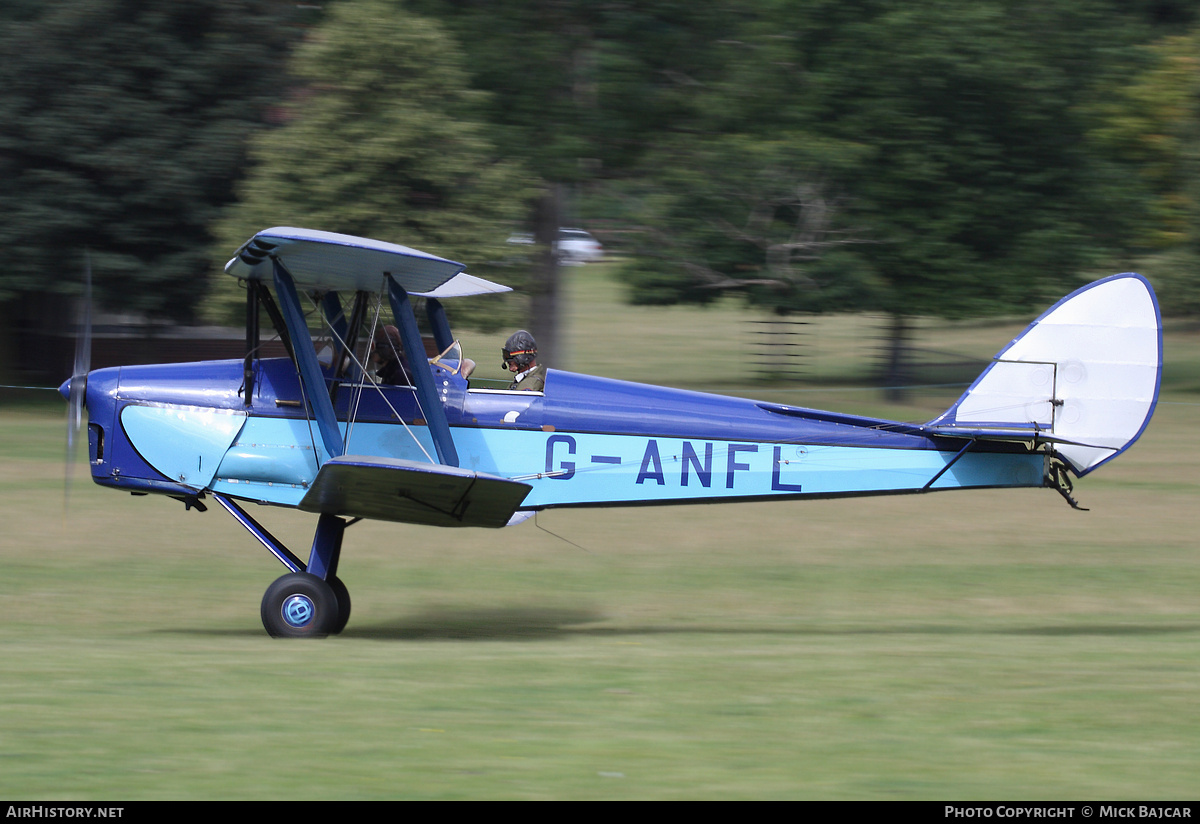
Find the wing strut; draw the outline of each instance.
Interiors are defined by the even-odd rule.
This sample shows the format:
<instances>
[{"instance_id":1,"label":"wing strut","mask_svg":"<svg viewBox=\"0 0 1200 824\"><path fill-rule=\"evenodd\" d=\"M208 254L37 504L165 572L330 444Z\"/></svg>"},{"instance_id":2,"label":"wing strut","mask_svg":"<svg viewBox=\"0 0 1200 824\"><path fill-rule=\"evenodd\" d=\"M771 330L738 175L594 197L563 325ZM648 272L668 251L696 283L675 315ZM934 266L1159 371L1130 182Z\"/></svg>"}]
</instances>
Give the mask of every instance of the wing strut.
<instances>
[{"instance_id":1,"label":"wing strut","mask_svg":"<svg viewBox=\"0 0 1200 824\"><path fill-rule=\"evenodd\" d=\"M423 341L407 293L389 273L387 277L388 295L405 350L408 354L417 391L417 397L424 415L440 462L450 466L459 467L459 460L441 398L434 383L432 372L428 364Z\"/></svg>"},{"instance_id":2,"label":"wing strut","mask_svg":"<svg viewBox=\"0 0 1200 824\"><path fill-rule=\"evenodd\" d=\"M249 408L253 403L254 379L255 378L254 361L259 355L258 351L259 343L259 303L258 294L261 282L255 281L247 281L246 316L246 342L243 366L243 375L244 405Z\"/></svg>"},{"instance_id":3,"label":"wing strut","mask_svg":"<svg viewBox=\"0 0 1200 824\"><path fill-rule=\"evenodd\" d=\"M439 352L445 352L454 342L444 307L437 298L426 298L426 311L435 340L436 345Z\"/></svg>"},{"instance_id":4,"label":"wing strut","mask_svg":"<svg viewBox=\"0 0 1200 824\"><path fill-rule=\"evenodd\" d=\"M337 457L343 453L343 444L334 409L320 365L304 317L292 277L279 261L274 260L274 282L289 336L293 342L294 357L311 412L317 423L322 442L329 457Z\"/></svg>"}]
</instances>

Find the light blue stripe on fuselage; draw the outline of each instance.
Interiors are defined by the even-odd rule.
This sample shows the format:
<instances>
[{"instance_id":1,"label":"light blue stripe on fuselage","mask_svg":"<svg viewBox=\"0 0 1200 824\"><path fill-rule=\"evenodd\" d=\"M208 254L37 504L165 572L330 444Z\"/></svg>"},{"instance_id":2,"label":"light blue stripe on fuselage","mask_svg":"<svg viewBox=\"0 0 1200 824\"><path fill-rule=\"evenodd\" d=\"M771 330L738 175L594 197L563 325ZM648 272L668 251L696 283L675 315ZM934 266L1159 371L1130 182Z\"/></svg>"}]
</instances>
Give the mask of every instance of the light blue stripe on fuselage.
<instances>
[{"instance_id":1,"label":"light blue stripe on fuselage","mask_svg":"<svg viewBox=\"0 0 1200 824\"><path fill-rule=\"evenodd\" d=\"M456 427L452 431L462 468L527 482L534 486L521 508L612 503L645 503L728 498L891 492L922 489L955 457L951 451L706 440L622 435ZM932 485L932 489L991 486L1040 486L1044 460L1040 454L966 453ZM435 453L426 427L411 427L412 436L403 426L357 422L352 428L347 453L427 461ZM313 477L298 477L292 465L286 478L228 472L223 464L212 487L216 491L289 506L298 503ZM270 465L253 459L254 444L277 445L295 441L295 420L254 417L248 421L229 454L239 456L229 469Z\"/></svg>"},{"instance_id":2,"label":"light blue stripe on fuselage","mask_svg":"<svg viewBox=\"0 0 1200 824\"><path fill-rule=\"evenodd\" d=\"M455 429L461 455L479 460L467 468L533 483L524 508L578 504L664 502L678 500L899 491L924 488L953 457L955 453L921 450L696 440L620 435ZM967 453L933 484L934 489L980 486L1039 486L1041 481L1043 457L1039 455Z\"/></svg>"}]
</instances>

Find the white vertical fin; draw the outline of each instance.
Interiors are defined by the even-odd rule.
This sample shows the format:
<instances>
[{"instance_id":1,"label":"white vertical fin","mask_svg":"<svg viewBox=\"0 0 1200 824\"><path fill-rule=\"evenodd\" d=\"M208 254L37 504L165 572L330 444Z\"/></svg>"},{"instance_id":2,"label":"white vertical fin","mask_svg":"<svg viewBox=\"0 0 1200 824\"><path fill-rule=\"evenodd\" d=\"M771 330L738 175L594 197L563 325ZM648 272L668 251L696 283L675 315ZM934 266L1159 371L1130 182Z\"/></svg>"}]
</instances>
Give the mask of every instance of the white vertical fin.
<instances>
[{"instance_id":1,"label":"white vertical fin","mask_svg":"<svg viewBox=\"0 0 1200 824\"><path fill-rule=\"evenodd\" d=\"M1008 345L952 408L930 424L940 427L977 429L1027 427L1071 443L1058 443L1056 450L1080 476L1119 454L1141 435L1153 412L1158 396L1162 362L1162 319L1152 287L1141 275L1128 273L1109 277L1081 288L1054 305Z\"/></svg>"}]
</instances>

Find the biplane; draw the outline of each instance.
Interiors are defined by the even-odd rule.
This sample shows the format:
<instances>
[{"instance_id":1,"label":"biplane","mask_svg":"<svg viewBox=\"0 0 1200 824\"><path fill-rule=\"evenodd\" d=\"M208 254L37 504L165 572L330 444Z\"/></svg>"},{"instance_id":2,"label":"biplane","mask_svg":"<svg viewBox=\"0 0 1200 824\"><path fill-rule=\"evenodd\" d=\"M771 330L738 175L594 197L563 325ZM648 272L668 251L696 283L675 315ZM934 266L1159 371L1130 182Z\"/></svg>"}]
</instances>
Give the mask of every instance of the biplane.
<instances>
[{"instance_id":1,"label":"biplane","mask_svg":"<svg viewBox=\"0 0 1200 824\"><path fill-rule=\"evenodd\" d=\"M1162 359L1161 318L1152 286L1136 273L1115 275L1084 286L1056 304L1007 345L948 411L927 423L899 422L548 370L542 392L480 385L450 328L443 301L509 290L468 274L460 263L382 241L282 226L259 232L240 248L224 269L246 286L246 343L244 359L87 369L86 359L60 389L77 417L86 409L90 470L95 483L140 495L166 495L203 511L214 500L289 570L268 587L260 606L263 625L272 637L318 637L341 632L350 616L350 594L337 575L345 530L361 518L450 527L504 528L548 508L818 498L1008 487L1051 487L1075 505L1072 479L1088 474L1126 450L1143 433L1157 403ZM249 503L294 508L317 516L313 544L305 561L268 532L247 510ZM388 310L404 352L403 378L384 382L373 368ZM283 348L269 357L259 323L268 317Z\"/></svg>"}]
</instances>

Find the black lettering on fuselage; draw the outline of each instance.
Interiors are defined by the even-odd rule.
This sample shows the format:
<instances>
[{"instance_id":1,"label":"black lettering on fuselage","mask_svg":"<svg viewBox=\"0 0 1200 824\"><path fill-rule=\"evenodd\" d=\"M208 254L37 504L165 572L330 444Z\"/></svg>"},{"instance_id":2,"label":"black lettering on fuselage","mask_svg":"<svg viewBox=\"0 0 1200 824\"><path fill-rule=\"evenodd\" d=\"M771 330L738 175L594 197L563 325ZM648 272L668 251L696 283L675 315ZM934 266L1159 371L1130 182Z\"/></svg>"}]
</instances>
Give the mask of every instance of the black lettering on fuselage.
<instances>
[{"instance_id":1,"label":"black lettering on fuselage","mask_svg":"<svg viewBox=\"0 0 1200 824\"><path fill-rule=\"evenodd\" d=\"M726 488L731 490L734 486L734 475L737 470L748 470L751 468L749 463L742 463L737 460L738 453L743 452L757 452L759 447L755 444L730 444L728 448L726 482Z\"/></svg>"},{"instance_id":2,"label":"black lettering on fuselage","mask_svg":"<svg viewBox=\"0 0 1200 824\"><path fill-rule=\"evenodd\" d=\"M636 480L636 484L641 484L648 479L654 479L658 485L665 485L665 477L656 440L650 439L647 443Z\"/></svg>"},{"instance_id":3,"label":"black lettering on fuselage","mask_svg":"<svg viewBox=\"0 0 1200 824\"><path fill-rule=\"evenodd\" d=\"M573 437L566 435L552 435L547 439L546 448L545 472L552 478L562 480L568 480L575 475L575 461L563 461L556 465L555 460L555 445L564 444L568 455L576 455L576 442Z\"/></svg>"},{"instance_id":4,"label":"black lettering on fuselage","mask_svg":"<svg viewBox=\"0 0 1200 824\"><path fill-rule=\"evenodd\" d=\"M708 488L711 484L713 449L713 443L705 443L705 454L703 466L690 442L684 441L682 450L681 486L689 486L689 465L693 467L702 486Z\"/></svg>"}]
</instances>

